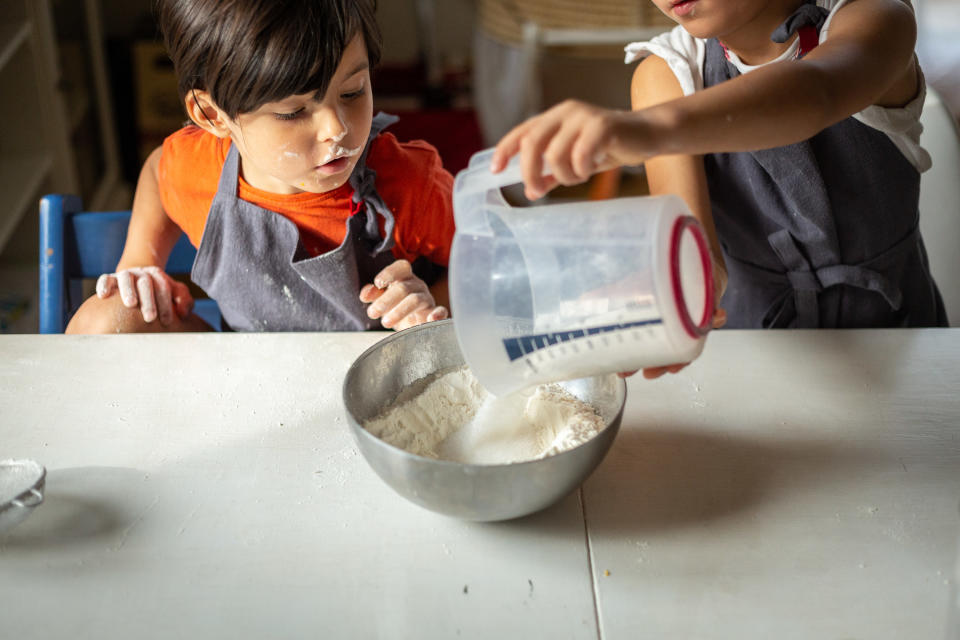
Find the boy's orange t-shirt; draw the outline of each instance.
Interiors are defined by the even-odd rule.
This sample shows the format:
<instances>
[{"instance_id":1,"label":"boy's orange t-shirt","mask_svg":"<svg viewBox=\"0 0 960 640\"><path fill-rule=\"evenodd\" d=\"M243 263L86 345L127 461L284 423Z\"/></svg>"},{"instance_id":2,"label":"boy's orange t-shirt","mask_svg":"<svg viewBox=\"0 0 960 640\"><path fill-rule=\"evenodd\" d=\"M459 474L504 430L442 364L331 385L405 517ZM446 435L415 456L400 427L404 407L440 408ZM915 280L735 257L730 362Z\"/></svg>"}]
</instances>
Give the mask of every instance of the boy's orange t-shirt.
<instances>
[{"instance_id":1,"label":"boy's orange t-shirt","mask_svg":"<svg viewBox=\"0 0 960 640\"><path fill-rule=\"evenodd\" d=\"M452 201L453 177L443 168L438 152L423 140L401 143L387 131L374 139L367 157L367 165L376 171L376 189L395 217L393 255L412 262L422 255L437 265L447 266L454 232ZM190 125L165 138L158 173L160 197L166 213L187 235L194 246L199 247L209 210L217 190L220 175L231 140L219 138L195 126ZM282 215L297 224L304 247L311 255L319 255L338 247L344 239L352 205L352 187L347 183L334 190L323 193L274 194L254 188L240 176L238 192L240 198ZM381 218L381 235L385 229Z\"/></svg>"}]
</instances>

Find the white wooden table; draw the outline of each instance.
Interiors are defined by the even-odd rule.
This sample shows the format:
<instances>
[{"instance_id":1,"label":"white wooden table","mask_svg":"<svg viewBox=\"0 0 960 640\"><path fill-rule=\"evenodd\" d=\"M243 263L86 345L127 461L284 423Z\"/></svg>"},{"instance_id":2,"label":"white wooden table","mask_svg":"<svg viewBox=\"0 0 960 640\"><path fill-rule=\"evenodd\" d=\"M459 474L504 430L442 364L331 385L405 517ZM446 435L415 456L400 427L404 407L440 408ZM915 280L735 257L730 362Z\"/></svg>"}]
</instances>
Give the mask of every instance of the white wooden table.
<instances>
[{"instance_id":1,"label":"white wooden table","mask_svg":"<svg viewBox=\"0 0 960 640\"><path fill-rule=\"evenodd\" d=\"M622 430L606 460L580 491L544 512L516 521L488 524L462 522L425 511L394 494L359 457L344 420L339 386L350 362L380 336L373 334L248 334L104 337L0 336L0 458L35 458L48 468L47 501L0 542L0 638L336 637L379 638L941 638L944 634L960 522L960 330L717 333L710 337L702 358L679 374L654 381L632 378Z\"/></svg>"}]
</instances>

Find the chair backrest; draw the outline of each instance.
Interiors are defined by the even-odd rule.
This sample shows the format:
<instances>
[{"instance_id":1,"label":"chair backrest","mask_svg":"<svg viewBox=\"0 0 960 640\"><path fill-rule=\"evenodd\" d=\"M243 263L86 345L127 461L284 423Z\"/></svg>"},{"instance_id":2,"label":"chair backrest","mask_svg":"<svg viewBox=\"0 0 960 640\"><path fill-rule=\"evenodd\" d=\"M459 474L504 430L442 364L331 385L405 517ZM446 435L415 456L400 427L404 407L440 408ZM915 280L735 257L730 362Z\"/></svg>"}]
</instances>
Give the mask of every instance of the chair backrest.
<instances>
[{"instance_id":1,"label":"chair backrest","mask_svg":"<svg viewBox=\"0 0 960 640\"><path fill-rule=\"evenodd\" d=\"M960 253L957 249L960 244L960 133L955 119L935 91L929 89L921 120L924 130L920 141L933 158L933 167L921 175L920 200L920 227L928 253L931 271L942 295L951 326L960 326Z\"/></svg>"},{"instance_id":2,"label":"chair backrest","mask_svg":"<svg viewBox=\"0 0 960 640\"><path fill-rule=\"evenodd\" d=\"M41 197L39 218L40 252L39 303L39 332L44 334L63 333L69 319L83 301L82 280L114 271L122 253L131 214L130 210L107 212L83 212L80 198L70 195L51 194ZM169 274L190 274L196 252L184 234L175 246L165 268ZM212 299L196 300L194 311L218 331L221 327L219 310Z\"/></svg>"}]
</instances>

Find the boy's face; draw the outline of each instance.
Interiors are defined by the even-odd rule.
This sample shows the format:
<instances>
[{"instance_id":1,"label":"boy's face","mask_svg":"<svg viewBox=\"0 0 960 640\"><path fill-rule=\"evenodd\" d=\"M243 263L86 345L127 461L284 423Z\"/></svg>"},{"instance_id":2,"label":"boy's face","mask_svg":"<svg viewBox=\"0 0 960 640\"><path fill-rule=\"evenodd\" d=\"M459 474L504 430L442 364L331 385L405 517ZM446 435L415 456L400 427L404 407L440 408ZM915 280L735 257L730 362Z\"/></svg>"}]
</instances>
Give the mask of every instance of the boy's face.
<instances>
[{"instance_id":1,"label":"boy's face","mask_svg":"<svg viewBox=\"0 0 960 640\"><path fill-rule=\"evenodd\" d=\"M293 95L279 101L265 104L253 112L241 114L226 125L233 141L241 155L242 176L251 186L271 193L292 194L303 192L322 193L338 188L347 181L367 141L372 123L372 97L368 59L363 38L358 34L348 45L324 96L316 100L313 94Z\"/></svg>"}]
</instances>

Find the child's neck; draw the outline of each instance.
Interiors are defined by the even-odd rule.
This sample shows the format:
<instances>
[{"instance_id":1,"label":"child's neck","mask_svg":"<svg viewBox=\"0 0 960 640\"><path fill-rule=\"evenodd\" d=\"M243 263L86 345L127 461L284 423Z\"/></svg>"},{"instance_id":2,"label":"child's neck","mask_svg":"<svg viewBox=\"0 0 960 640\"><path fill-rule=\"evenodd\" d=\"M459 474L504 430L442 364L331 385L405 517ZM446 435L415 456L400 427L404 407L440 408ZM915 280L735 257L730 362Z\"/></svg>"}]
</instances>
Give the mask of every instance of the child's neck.
<instances>
[{"instance_id":1,"label":"child's neck","mask_svg":"<svg viewBox=\"0 0 960 640\"><path fill-rule=\"evenodd\" d=\"M726 34L718 36L722 43L739 57L742 62L749 65L758 65L776 58L789 48L793 38L784 43L778 43L771 40L771 35L797 8L803 4L803 0L772 0L750 22Z\"/></svg>"}]
</instances>

